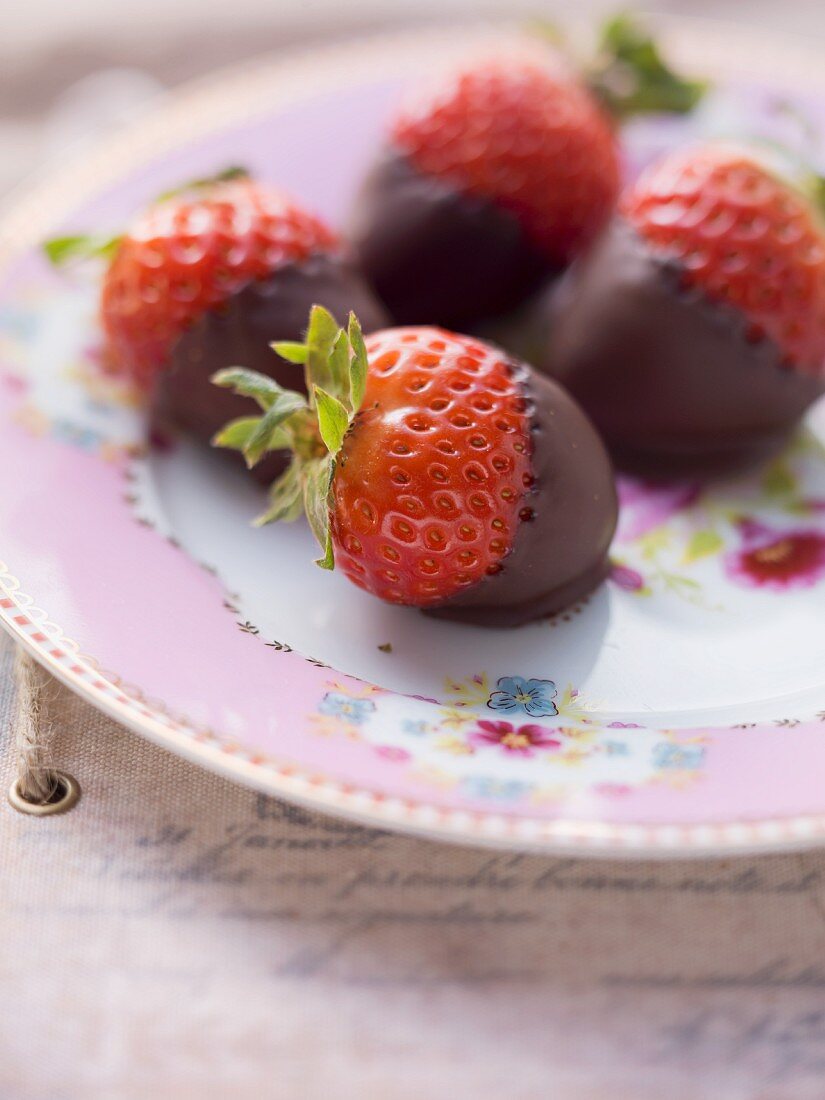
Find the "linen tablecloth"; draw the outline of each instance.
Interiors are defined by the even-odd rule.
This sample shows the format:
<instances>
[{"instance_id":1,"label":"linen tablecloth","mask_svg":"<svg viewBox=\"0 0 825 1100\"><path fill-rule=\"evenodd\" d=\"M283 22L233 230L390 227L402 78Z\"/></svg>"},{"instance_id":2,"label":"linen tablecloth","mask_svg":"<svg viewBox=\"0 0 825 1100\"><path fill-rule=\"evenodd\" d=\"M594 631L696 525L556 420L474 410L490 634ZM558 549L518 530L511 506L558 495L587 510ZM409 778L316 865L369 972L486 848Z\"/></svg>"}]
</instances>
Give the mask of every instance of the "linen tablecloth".
<instances>
[{"instance_id":1,"label":"linen tablecloth","mask_svg":"<svg viewBox=\"0 0 825 1100\"><path fill-rule=\"evenodd\" d=\"M435 844L336 821L277 802L194 767L119 727L55 684L49 689L55 759L81 782L84 797L66 816L37 819L0 805L0 1095L6 1100L169 1097L382 1100L468 1097L489 1100L821 1100L825 1090L825 857L819 854L696 862L608 862L487 852ZM15 702L7 643L0 658L0 708L4 729ZM2 783L12 781L8 735L2 743Z\"/></svg>"}]
</instances>

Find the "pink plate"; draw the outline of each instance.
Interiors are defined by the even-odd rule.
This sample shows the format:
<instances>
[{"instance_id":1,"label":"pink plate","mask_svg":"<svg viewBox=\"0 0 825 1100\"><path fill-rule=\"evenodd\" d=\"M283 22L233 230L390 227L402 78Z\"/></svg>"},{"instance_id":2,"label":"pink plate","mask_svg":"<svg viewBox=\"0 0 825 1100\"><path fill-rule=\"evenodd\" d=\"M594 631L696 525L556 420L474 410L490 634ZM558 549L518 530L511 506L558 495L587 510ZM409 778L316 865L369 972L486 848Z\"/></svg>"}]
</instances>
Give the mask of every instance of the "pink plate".
<instances>
[{"instance_id":1,"label":"pink plate","mask_svg":"<svg viewBox=\"0 0 825 1100\"><path fill-rule=\"evenodd\" d=\"M312 565L311 537L301 525L253 531L248 522L260 507L259 491L213 454L185 445L166 455L144 453L141 413L95 372L95 271L55 276L39 256L38 241L55 232L117 229L149 198L175 183L239 162L297 194L339 225L397 94L425 67L456 52L450 34L428 32L380 39L222 75L177 95L156 113L56 179L26 190L0 224L0 553L0 612L4 625L50 670L102 710L177 753L272 794L371 823L457 841L550 850L685 854L811 845L825 838L825 413L821 405L782 456L743 480L660 489L625 481L613 576L588 602L554 619L513 631L473 629L383 605ZM626 131L629 173L659 150L693 135L749 133L810 147L825 122L825 79L819 57L714 25L666 22L671 51L684 66L717 78L715 91L691 119L635 123ZM501 27L474 36L501 44Z\"/></svg>"}]
</instances>

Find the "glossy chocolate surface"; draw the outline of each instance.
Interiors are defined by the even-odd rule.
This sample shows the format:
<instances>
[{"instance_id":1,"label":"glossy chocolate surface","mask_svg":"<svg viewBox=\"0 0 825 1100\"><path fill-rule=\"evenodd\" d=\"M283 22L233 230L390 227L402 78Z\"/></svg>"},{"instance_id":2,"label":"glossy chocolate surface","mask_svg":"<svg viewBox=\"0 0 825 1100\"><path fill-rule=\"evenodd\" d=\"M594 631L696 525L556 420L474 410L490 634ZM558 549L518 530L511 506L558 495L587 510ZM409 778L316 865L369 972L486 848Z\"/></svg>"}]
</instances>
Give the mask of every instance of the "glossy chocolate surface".
<instances>
[{"instance_id":1,"label":"glossy chocolate surface","mask_svg":"<svg viewBox=\"0 0 825 1100\"><path fill-rule=\"evenodd\" d=\"M781 365L781 354L771 339L747 340L745 318L735 309L710 302L700 291L682 287L679 266L652 255L642 239L617 216L592 250L579 260L539 304L543 352L536 364L568 388L598 427L618 465L649 476L726 473L753 464L777 450L808 407L825 391L825 382Z\"/></svg>"},{"instance_id":2,"label":"glossy chocolate surface","mask_svg":"<svg viewBox=\"0 0 825 1100\"><path fill-rule=\"evenodd\" d=\"M606 576L608 569L608 549L615 530L618 507L611 464L601 440L583 412L560 386L522 366L522 384L529 403L533 451L532 465L535 484L523 501L532 512L532 518L519 521L511 553L504 559L502 571L430 610L429 614L490 626L515 626L555 613L588 595Z\"/></svg>"},{"instance_id":3,"label":"glossy chocolate surface","mask_svg":"<svg viewBox=\"0 0 825 1100\"><path fill-rule=\"evenodd\" d=\"M419 173L402 154L389 149L373 168L364 183L355 206L350 235L362 272L385 304L397 324L435 324L463 332L477 320L509 310L528 295L547 273L550 265L526 239L516 217L485 199L462 194L446 182Z\"/></svg>"},{"instance_id":4,"label":"glossy chocolate surface","mask_svg":"<svg viewBox=\"0 0 825 1100\"><path fill-rule=\"evenodd\" d=\"M220 307L203 315L182 335L172 352L169 368L162 375L153 401L152 418L154 434L161 436L181 429L206 444L229 420L258 413L256 402L210 383L213 373L228 366L243 366L272 377L284 387L304 391L303 369L279 358L269 346L273 340L302 340L312 304L322 304L343 324L353 309L366 333L386 326L389 318L356 270L339 258L318 254L298 264L287 265L265 280L250 283ZM259 480L268 484L285 466L285 457L271 453L251 472ZM236 452L225 452L230 460L244 462Z\"/></svg>"}]
</instances>

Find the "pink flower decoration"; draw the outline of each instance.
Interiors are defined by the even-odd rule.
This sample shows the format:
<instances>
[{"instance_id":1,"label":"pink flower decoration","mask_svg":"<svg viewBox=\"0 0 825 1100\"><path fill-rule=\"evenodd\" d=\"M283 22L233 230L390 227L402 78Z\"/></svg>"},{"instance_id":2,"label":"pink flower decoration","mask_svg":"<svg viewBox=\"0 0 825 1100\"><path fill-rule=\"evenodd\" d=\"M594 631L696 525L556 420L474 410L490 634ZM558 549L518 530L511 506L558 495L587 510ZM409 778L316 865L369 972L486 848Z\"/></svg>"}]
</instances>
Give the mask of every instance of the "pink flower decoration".
<instances>
[{"instance_id":1,"label":"pink flower decoration","mask_svg":"<svg viewBox=\"0 0 825 1100\"><path fill-rule=\"evenodd\" d=\"M595 785L594 790L598 795L611 798L618 797L622 797L631 793L632 788L625 784L602 783Z\"/></svg>"},{"instance_id":2,"label":"pink flower decoration","mask_svg":"<svg viewBox=\"0 0 825 1100\"><path fill-rule=\"evenodd\" d=\"M623 565L617 564L612 564L608 578L620 588L626 591L638 591L644 587L644 579L638 571Z\"/></svg>"},{"instance_id":3,"label":"pink flower decoration","mask_svg":"<svg viewBox=\"0 0 825 1100\"><path fill-rule=\"evenodd\" d=\"M21 393L26 392L29 388L29 382L13 373L4 371L2 375L2 381L4 386L10 391L14 393Z\"/></svg>"},{"instance_id":4,"label":"pink flower decoration","mask_svg":"<svg viewBox=\"0 0 825 1100\"><path fill-rule=\"evenodd\" d=\"M810 587L825 575L825 536L814 530L799 530L783 532L774 530L756 542L748 540L744 549L727 556L725 566L730 578L743 585L781 590L793 587Z\"/></svg>"},{"instance_id":5,"label":"pink flower decoration","mask_svg":"<svg viewBox=\"0 0 825 1100\"><path fill-rule=\"evenodd\" d=\"M689 508L701 494L702 486L698 483L686 483L670 486L664 486L647 482L621 479L619 485L619 496L622 512L620 519L619 542L634 541L667 522L675 515Z\"/></svg>"},{"instance_id":6,"label":"pink flower decoration","mask_svg":"<svg viewBox=\"0 0 825 1100\"><path fill-rule=\"evenodd\" d=\"M383 759L396 763L407 762L410 758L410 754L407 750L394 746L382 745L375 747L375 753Z\"/></svg>"},{"instance_id":7,"label":"pink flower decoration","mask_svg":"<svg viewBox=\"0 0 825 1100\"><path fill-rule=\"evenodd\" d=\"M747 543L766 538L776 533L774 529L766 525L762 521L750 516L741 516L736 521L735 525L743 541Z\"/></svg>"},{"instance_id":8,"label":"pink flower decoration","mask_svg":"<svg viewBox=\"0 0 825 1100\"><path fill-rule=\"evenodd\" d=\"M552 735L552 731L536 725L528 724L516 728L508 722L480 720L476 731L471 733L468 740L472 744L479 747L497 746L511 754L529 758L539 749L558 749L561 745L561 741Z\"/></svg>"}]
</instances>

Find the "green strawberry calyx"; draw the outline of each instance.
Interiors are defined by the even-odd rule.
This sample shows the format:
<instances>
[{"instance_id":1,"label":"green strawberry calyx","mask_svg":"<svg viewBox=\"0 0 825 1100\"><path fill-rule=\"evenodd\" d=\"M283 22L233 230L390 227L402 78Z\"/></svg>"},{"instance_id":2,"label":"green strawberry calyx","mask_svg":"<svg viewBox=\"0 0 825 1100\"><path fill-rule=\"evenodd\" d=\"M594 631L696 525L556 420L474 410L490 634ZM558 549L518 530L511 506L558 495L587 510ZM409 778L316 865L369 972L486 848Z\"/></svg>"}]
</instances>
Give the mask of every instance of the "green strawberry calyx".
<instances>
[{"instance_id":1,"label":"green strawberry calyx","mask_svg":"<svg viewBox=\"0 0 825 1100\"><path fill-rule=\"evenodd\" d=\"M231 165L206 177L196 178L161 193L154 199L156 203L164 202L170 199L200 191L206 191L219 184L244 179L250 179L250 171L243 166Z\"/></svg>"},{"instance_id":2,"label":"green strawberry calyx","mask_svg":"<svg viewBox=\"0 0 825 1100\"><path fill-rule=\"evenodd\" d=\"M744 159L749 160L771 177L775 183L786 188L807 204L818 219L820 231L825 234L825 176L819 173L808 155L788 144L770 138L759 136L731 146L734 151L738 150Z\"/></svg>"},{"instance_id":3,"label":"green strawberry calyx","mask_svg":"<svg viewBox=\"0 0 825 1100\"><path fill-rule=\"evenodd\" d=\"M66 235L47 239L42 245L45 256L53 266L58 267L77 260L101 259L107 261L112 259L121 241L121 236Z\"/></svg>"},{"instance_id":4,"label":"green strawberry calyx","mask_svg":"<svg viewBox=\"0 0 825 1100\"><path fill-rule=\"evenodd\" d=\"M595 61L586 74L587 84L613 116L623 120L633 115L655 112L685 114L693 110L707 91L707 81L689 79L676 72L665 60L654 38L638 21L628 14L617 14L603 25Z\"/></svg>"},{"instance_id":5,"label":"green strawberry calyx","mask_svg":"<svg viewBox=\"0 0 825 1100\"><path fill-rule=\"evenodd\" d=\"M42 246L45 256L53 266L58 267L77 261L98 260L111 261L118 249L123 238L122 234L105 236L90 234L77 234L53 237L43 242ZM247 179L251 176L247 169L239 166L229 166L208 177L198 178L164 192L155 197L152 205L185 195L206 191L216 185L240 179Z\"/></svg>"},{"instance_id":6,"label":"green strawberry calyx","mask_svg":"<svg viewBox=\"0 0 825 1100\"><path fill-rule=\"evenodd\" d=\"M601 26L594 57L584 54L571 43L560 26L542 20L533 24L534 30L555 48L572 55L586 85L610 115L623 122L634 115L657 112L685 114L694 109L707 90L708 82L686 78L674 70L666 60L654 38L637 18L627 13L617 13Z\"/></svg>"},{"instance_id":7,"label":"green strawberry calyx","mask_svg":"<svg viewBox=\"0 0 825 1100\"><path fill-rule=\"evenodd\" d=\"M346 328L340 327L332 315L319 304L311 308L305 343L277 342L271 345L275 353L290 363L304 366L307 395L282 388L276 381L257 372L238 367L221 370L211 378L214 383L256 400L263 414L234 420L214 436L213 445L241 451L251 469L268 451L287 450L293 453L289 467L269 488L269 507L254 521L258 526L277 521L293 521L304 512L323 553L315 564L330 570L335 567L330 527L330 498L333 476L345 436L362 404L367 379L367 354L359 322L352 312Z\"/></svg>"}]
</instances>

